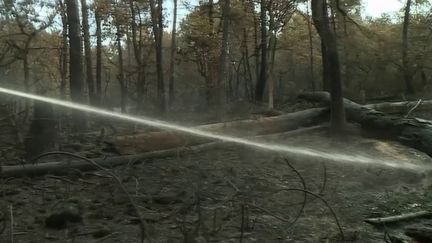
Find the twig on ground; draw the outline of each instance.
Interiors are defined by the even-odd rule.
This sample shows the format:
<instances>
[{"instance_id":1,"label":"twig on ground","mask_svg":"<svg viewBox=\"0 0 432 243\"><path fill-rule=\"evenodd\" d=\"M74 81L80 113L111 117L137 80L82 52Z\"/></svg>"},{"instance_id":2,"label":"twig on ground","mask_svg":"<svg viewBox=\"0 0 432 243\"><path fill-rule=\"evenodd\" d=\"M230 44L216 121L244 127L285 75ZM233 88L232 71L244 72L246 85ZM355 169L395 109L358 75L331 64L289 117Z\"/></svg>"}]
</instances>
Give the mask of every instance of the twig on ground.
<instances>
[{"instance_id":1,"label":"twig on ground","mask_svg":"<svg viewBox=\"0 0 432 243\"><path fill-rule=\"evenodd\" d=\"M325 199L317 194L306 190L294 188L289 188L287 189L283 188L285 189L281 189L281 191L288 191L286 192L293 191L306 192L307 194L319 199L324 203L331 213L334 218L341 235L342 240L345 240L344 234L341 226L338 219L336 214L333 209Z\"/></svg>"},{"instance_id":2,"label":"twig on ground","mask_svg":"<svg viewBox=\"0 0 432 243\"><path fill-rule=\"evenodd\" d=\"M47 175L46 178L49 178L63 181L68 183L70 184L77 185L80 183L77 183L66 178L65 178L58 176L51 175Z\"/></svg>"},{"instance_id":3,"label":"twig on ground","mask_svg":"<svg viewBox=\"0 0 432 243\"><path fill-rule=\"evenodd\" d=\"M322 162L323 170L324 174L323 172L323 181L322 186L319 193L318 194L322 196L323 195L326 188L327 180L327 168L325 162Z\"/></svg>"},{"instance_id":4,"label":"twig on ground","mask_svg":"<svg viewBox=\"0 0 432 243\"><path fill-rule=\"evenodd\" d=\"M229 184L234 188L237 193L240 193L241 192L239 188L234 184L233 183L231 180L228 179L226 180L228 183Z\"/></svg>"},{"instance_id":5,"label":"twig on ground","mask_svg":"<svg viewBox=\"0 0 432 243\"><path fill-rule=\"evenodd\" d=\"M136 213L140 223L141 233L141 242L143 243L146 238L149 239L147 231L147 225L144 219L141 217L140 212L137 205L121 181L116 175L116 174L105 168L99 165L99 164L92 160L72 153L66 152L58 151L56 152L50 152L42 154L33 159L33 161L36 161L44 157L52 155L64 155L83 160L91 164L97 168L105 172L114 178L118 184L121 189L125 194L128 198L130 202Z\"/></svg>"},{"instance_id":6,"label":"twig on ground","mask_svg":"<svg viewBox=\"0 0 432 243\"><path fill-rule=\"evenodd\" d=\"M1 210L0 212L0 220L1 224L0 231L0 236L3 233L6 228L6 220L5 215Z\"/></svg>"},{"instance_id":7,"label":"twig on ground","mask_svg":"<svg viewBox=\"0 0 432 243\"><path fill-rule=\"evenodd\" d=\"M94 241L93 242L93 243L97 243L102 242L107 239L110 238L115 235L119 234L119 232L114 232L112 233L107 235L101 238Z\"/></svg>"},{"instance_id":8,"label":"twig on ground","mask_svg":"<svg viewBox=\"0 0 432 243\"><path fill-rule=\"evenodd\" d=\"M266 213L271 216L283 222L287 223L291 223L291 221L280 216L276 215L268 210L253 204L245 204L259 210Z\"/></svg>"},{"instance_id":9,"label":"twig on ground","mask_svg":"<svg viewBox=\"0 0 432 243\"><path fill-rule=\"evenodd\" d=\"M428 211L419 211L417 212L409 213L392 216L387 217L375 218L370 218L363 220L366 222L373 225L379 225L392 223L396 223L401 221L406 220L422 217L428 216L432 215L432 213Z\"/></svg>"},{"instance_id":10,"label":"twig on ground","mask_svg":"<svg viewBox=\"0 0 432 243\"><path fill-rule=\"evenodd\" d=\"M423 101L422 99L419 99L417 103L409 110L405 116L405 118L408 118L414 110L418 108L421 104Z\"/></svg>"},{"instance_id":11,"label":"twig on ground","mask_svg":"<svg viewBox=\"0 0 432 243\"><path fill-rule=\"evenodd\" d=\"M306 191L307 189L306 184L304 179L298 170L293 166L289 163L288 159L284 158L286 159L284 159L288 167L290 167L293 171L298 177L303 187L304 192L305 191L304 195L304 199L301 208L298 213L294 219L292 223L289 224L287 228L289 228L293 226L296 223L303 213L306 206L307 200L307 195Z\"/></svg>"},{"instance_id":12,"label":"twig on ground","mask_svg":"<svg viewBox=\"0 0 432 243\"><path fill-rule=\"evenodd\" d=\"M13 209L13 205L10 205L10 242L13 243L14 241L14 222Z\"/></svg>"},{"instance_id":13,"label":"twig on ground","mask_svg":"<svg viewBox=\"0 0 432 243\"><path fill-rule=\"evenodd\" d=\"M241 231L240 238L239 242L242 243L243 241L244 233L244 229L245 213L245 206L243 203L241 206L241 224L240 229Z\"/></svg>"}]
</instances>

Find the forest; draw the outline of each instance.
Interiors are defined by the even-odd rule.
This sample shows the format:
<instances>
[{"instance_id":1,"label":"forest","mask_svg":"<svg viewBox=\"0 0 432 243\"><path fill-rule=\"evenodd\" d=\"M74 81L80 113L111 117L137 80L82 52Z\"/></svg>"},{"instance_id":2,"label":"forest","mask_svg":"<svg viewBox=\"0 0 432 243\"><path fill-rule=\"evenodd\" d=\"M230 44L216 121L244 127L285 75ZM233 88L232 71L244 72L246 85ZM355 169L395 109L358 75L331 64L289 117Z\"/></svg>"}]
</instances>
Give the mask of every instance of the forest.
<instances>
[{"instance_id":1,"label":"forest","mask_svg":"<svg viewBox=\"0 0 432 243\"><path fill-rule=\"evenodd\" d=\"M157 242L176 243L234 242L247 243L288 242L432 242L432 10L432 0L381 1L383 9L390 4L400 4L400 8L372 16L366 5L379 0L0 0L0 242Z\"/></svg>"}]
</instances>

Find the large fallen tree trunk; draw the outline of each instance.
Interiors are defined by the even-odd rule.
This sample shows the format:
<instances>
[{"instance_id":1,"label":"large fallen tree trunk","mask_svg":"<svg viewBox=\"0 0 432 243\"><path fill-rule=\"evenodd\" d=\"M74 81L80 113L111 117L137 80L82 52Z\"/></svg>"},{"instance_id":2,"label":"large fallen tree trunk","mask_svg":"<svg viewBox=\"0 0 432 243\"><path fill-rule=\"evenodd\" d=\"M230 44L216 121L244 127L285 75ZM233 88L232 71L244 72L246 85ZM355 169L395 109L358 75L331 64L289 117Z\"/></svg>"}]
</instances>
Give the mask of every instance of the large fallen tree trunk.
<instances>
[{"instance_id":1,"label":"large fallen tree trunk","mask_svg":"<svg viewBox=\"0 0 432 243\"><path fill-rule=\"evenodd\" d=\"M365 129L374 133L374 135L387 137L401 142L409 146L424 152L430 156L432 156L432 122L426 120L408 117L406 118L390 115L377 111L366 106L362 106L354 102L344 98L344 100L347 118L349 120L358 123ZM327 92L314 92L310 93L303 93L298 97L309 101L329 103L330 99L330 94Z\"/></svg>"},{"instance_id":2,"label":"large fallen tree trunk","mask_svg":"<svg viewBox=\"0 0 432 243\"><path fill-rule=\"evenodd\" d=\"M294 130L299 128L312 126L320 123L325 119L328 114L327 109L317 108L306 110L273 117L267 117L254 120L244 120L198 126L193 128L200 130L217 134L221 134L239 137L248 137L273 134ZM180 147L209 143L215 140L200 137L195 135L169 131L161 131L159 132L150 132L132 135L115 137L104 141L108 146L108 149L113 149L121 155L142 153L151 151L164 150Z\"/></svg>"},{"instance_id":3,"label":"large fallen tree trunk","mask_svg":"<svg viewBox=\"0 0 432 243\"><path fill-rule=\"evenodd\" d=\"M391 102L387 102L372 104L368 104L364 106L378 111L380 111L392 114L406 114L410 112L414 107L416 112L417 111L432 111L432 100L421 100L417 101L413 101Z\"/></svg>"},{"instance_id":4,"label":"large fallen tree trunk","mask_svg":"<svg viewBox=\"0 0 432 243\"><path fill-rule=\"evenodd\" d=\"M84 159L80 160L75 158L75 159L67 161L61 161L19 165L9 166L0 166L0 178L4 178L26 176L37 176L47 174L66 174L73 170L87 171L90 170L97 170L98 168ZM210 149L214 149L219 147L226 146L228 143L222 141L218 141L189 147L183 147L171 149L148 152L134 155L117 156L108 158L98 159L92 160L99 165L106 168L111 168L117 166L128 164L135 164L147 159L152 159L169 157L174 156L181 156L184 154L199 153ZM254 141L261 139L268 140L274 140L282 138L290 137L322 129L320 125L288 132L269 135L250 137L249 140ZM316 108L314 112L318 112ZM63 154L59 154L60 157ZM53 156L56 154L55 151Z\"/></svg>"}]
</instances>

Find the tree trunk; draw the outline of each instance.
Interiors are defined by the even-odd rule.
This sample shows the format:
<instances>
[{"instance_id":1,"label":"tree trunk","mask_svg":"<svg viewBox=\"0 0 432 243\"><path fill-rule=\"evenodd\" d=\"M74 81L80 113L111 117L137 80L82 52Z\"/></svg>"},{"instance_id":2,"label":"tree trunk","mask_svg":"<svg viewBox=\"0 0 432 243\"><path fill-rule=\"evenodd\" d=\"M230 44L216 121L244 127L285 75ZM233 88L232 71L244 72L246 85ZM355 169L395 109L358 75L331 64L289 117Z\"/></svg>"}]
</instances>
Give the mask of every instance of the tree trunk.
<instances>
[{"instance_id":1,"label":"tree trunk","mask_svg":"<svg viewBox=\"0 0 432 243\"><path fill-rule=\"evenodd\" d=\"M407 0L405 9L403 26L402 39L402 63L403 75L405 83L406 89L406 95L410 95L414 93L413 78L412 68L409 66L411 65L409 59L408 55L409 49L408 33L410 21L410 12L412 1L413 0Z\"/></svg>"},{"instance_id":2,"label":"tree trunk","mask_svg":"<svg viewBox=\"0 0 432 243\"><path fill-rule=\"evenodd\" d=\"M83 71L82 50L80 30L79 12L78 11L77 0L66 0L68 20L69 36L70 56L69 66L70 74L70 88L71 98L73 102L81 103L85 102L83 95ZM76 129L80 130L84 128L85 124L85 119L83 115L82 111L72 111L74 121L73 123Z\"/></svg>"},{"instance_id":3,"label":"tree trunk","mask_svg":"<svg viewBox=\"0 0 432 243\"><path fill-rule=\"evenodd\" d=\"M321 40L321 44L322 62L322 76L323 74L322 90L330 92L331 82L330 68L328 60L328 56L326 48L324 45L324 44Z\"/></svg>"},{"instance_id":4,"label":"tree trunk","mask_svg":"<svg viewBox=\"0 0 432 243\"><path fill-rule=\"evenodd\" d=\"M163 25L162 0L157 0L158 2L157 7L155 1L156 0L150 0L151 16L152 21L152 26L155 44L156 63L157 81L157 90L158 106L160 113L164 113L166 108L165 99L165 88L163 74L163 51L162 47L163 33Z\"/></svg>"},{"instance_id":5,"label":"tree trunk","mask_svg":"<svg viewBox=\"0 0 432 243\"><path fill-rule=\"evenodd\" d=\"M96 31L96 93L97 99L99 104L101 104L102 90L102 22L102 17L99 9L97 7L95 11Z\"/></svg>"},{"instance_id":6,"label":"tree trunk","mask_svg":"<svg viewBox=\"0 0 432 243\"><path fill-rule=\"evenodd\" d=\"M95 91L94 84L93 72L92 59L90 41L89 27L88 18L88 7L86 1L87 0L81 0L82 20L82 29L84 42L85 56L86 78L89 95L90 104L95 105L96 103Z\"/></svg>"},{"instance_id":7,"label":"tree trunk","mask_svg":"<svg viewBox=\"0 0 432 243\"><path fill-rule=\"evenodd\" d=\"M242 48L241 46L242 53L242 57L244 61L243 70L244 68L244 90L245 96L249 101L253 101L254 99L254 90L252 82L253 77L249 58L248 36L248 31L247 26L243 26L243 31ZM242 0L243 7L244 11L246 13L246 17L249 11L248 6L245 0Z\"/></svg>"},{"instance_id":8,"label":"tree trunk","mask_svg":"<svg viewBox=\"0 0 432 243\"><path fill-rule=\"evenodd\" d=\"M309 41L310 59L310 79L312 91L314 91L316 90L315 86L314 67L314 59L313 38L312 27L312 23L309 17L310 16L309 11L309 5L307 5L307 12L305 18L306 22L307 20L308 30Z\"/></svg>"},{"instance_id":9,"label":"tree trunk","mask_svg":"<svg viewBox=\"0 0 432 243\"><path fill-rule=\"evenodd\" d=\"M137 14L133 0L129 0L129 7L131 15L130 19L131 21L130 25L131 29L132 39L132 43L135 61L138 67L137 78L136 91L137 95L136 104L137 111L138 113L142 111L143 102L145 93L145 89L146 81L145 72L147 63L145 60L142 49L143 45L142 41L143 39L141 35L142 31L141 30L143 23L141 22L141 18L139 18L140 21L137 25L136 18ZM138 37L137 35L138 31L139 33ZM139 25L139 30L138 28Z\"/></svg>"},{"instance_id":10,"label":"tree trunk","mask_svg":"<svg viewBox=\"0 0 432 243\"><path fill-rule=\"evenodd\" d=\"M334 131L342 131L345 126L345 115L342 91L342 85L339 59L336 41L335 33L331 30L328 17L328 8L325 0L312 0L312 14L315 25L321 39L323 50L323 68L326 69L324 62L327 62L330 80L331 104L331 126Z\"/></svg>"},{"instance_id":11,"label":"tree trunk","mask_svg":"<svg viewBox=\"0 0 432 243\"><path fill-rule=\"evenodd\" d=\"M34 109L33 118L30 125L29 131L24 143L25 147L25 156L27 159L31 159L40 154L46 152L50 151L55 150L56 141L57 135L57 121L55 117L52 105L44 103L38 102L34 102Z\"/></svg>"},{"instance_id":12,"label":"tree trunk","mask_svg":"<svg viewBox=\"0 0 432 243\"><path fill-rule=\"evenodd\" d=\"M171 51L170 60L169 81L169 105L172 106L174 102L175 98L174 91L174 77L175 69L176 47L177 49L176 41L176 37L177 9L177 0L173 0L174 7L173 14L173 26L171 36Z\"/></svg>"},{"instance_id":13,"label":"tree trunk","mask_svg":"<svg viewBox=\"0 0 432 243\"><path fill-rule=\"evenodd\" d=\"M59 67L61 81L60 82L60 98L64 100L66 99L66 90L67 82L68 66L67 68L68 62L68 27L67 20L66 9L64 5L61 0L58 2L61 6L61 10L62 30L62 48L60 52L60 69Z\"/></svg>"},{"instance_id":14,"label":"tree trunk","mask_svg":"<svg viewBox=\"0 0 432 243\"><path fill-rule=\"evenodd\" d=\"M124 79L124 73L123 54L123 50L121 42L121 32L120 27L117 23L116 29L117 27L117 39L116 41L118 53L118 62L119 66L118 71L119 72L117 78L120 86L121 104L121 111L122 113L126 113L127 98L127 88Z\"/></svg>"},{"instance_id":15,"label":"tree trunk","mask_svg":"<svg viewBox=\"0 0 432 243\"><path fill-rule=\"evenodd\" d=\"M30 71L28 49L25 50L25 53L23 58L23 62L24 82L24 87L26 92L30 92ZM25 109L23 118L24 124L28 121L30 112L30 100L25 100L24 102L25 106L24 110Z\"/></svg>"},{"instance_id":16,"label":"tree trunk","mask_svg":"<svg viewBox=\"0 0 432 243\"><path fill-rule=\"evenodd\" d=\"M261 102L263 99L267 76L267 47L268 49L267 42L267 22L265 0L261 0L260 3L260 10L261 32L261 53L260 72L259 77L256 84L256 88L255 95L256 101Z\"/></svg>"},{"instance_id":17,"label":"tree trunk","mask_svg":"<svg viewBox=\"0 0 432 243\"><path fill-rule=\"evenodd\" d=\"M217 97L217 110L221 111L225 102L225 95L224 89L227 78L227 65L228 47L230 14L231 4L230 0L224 0L223 3L222 17L223 19L222 42L219 59L219 67L218 78L216 86Z\"/></svg>"}]
</instances>

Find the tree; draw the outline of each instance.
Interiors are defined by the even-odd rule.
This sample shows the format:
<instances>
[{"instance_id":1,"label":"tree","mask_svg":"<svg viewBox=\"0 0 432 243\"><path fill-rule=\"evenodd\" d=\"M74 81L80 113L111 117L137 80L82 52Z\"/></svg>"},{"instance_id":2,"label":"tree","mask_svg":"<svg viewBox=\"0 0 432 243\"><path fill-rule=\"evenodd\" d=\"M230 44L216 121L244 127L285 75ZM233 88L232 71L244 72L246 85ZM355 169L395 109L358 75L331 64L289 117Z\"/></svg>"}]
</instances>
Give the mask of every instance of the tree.
<instances>
[{"instance_id":1,"label":"tree","mask_svg":"<svg viewBox=\"0 0 432 243\"><path fill-rule=\"evenodd\" d=\"M174 90L174 74L176 53L177 49L176 40L177 17L177 0L173 0L173 25L171 35L170 65L169 72L169 105L171 106L173 103L175 99Z\"/></svg>"},{"instance_id":2,"label":"tree","mask_svg":"<svg viewBox=\"0 0 432 243\"><path fill-rule=\"evenodd\" d=\"M96 34L96 91L97 103L101 105L102 91L102 38L102 12L100 4L97 0L95 3L95 12Z\"/></svg>"},{"instance_id":3,"label":"tree","mask_svg":"<svg viewBox=\"0 0 432 243\"><path fill-rule=\"evenodd\" d=\"M17 61L22 61L22 71L24 78L24 90L30 93L32 84L31 75L30 53L34 50L32 46L37 37L53 24L55 13L49 13L47 18L45 19L38 13L36 9L38 5L43 5L44 3L36 1L32 4L11 2L5 2L3 6L7 13L12 18L16 25L17 29L17 33L5 35L9 37L4 41L9 48L14 53L9 62L7 62L2 65L9 65ZM30 113L30 100L25 100L25 112L24 121L26 121ZM39 25L35 25L35 23L39 23Z\"/></svg>"},{"instance_id":4,"label":"tree","mask_svg":"<svg viewBox=\"0 0 432 243\"><path fill-rule=\"evenodd\" d=\"M81 103L85 102L83 94L83 68L82 53L81 36L78 6L77 4L77 0L66 0L68 23L69 38L70 54L69 68L70 74L70 92L71 98L73 102ZM75 122L73 123L77 129L82 129L85 124L85 119L81 111L73 111L73 118Z\"/></svg>"},{"instance_id":5,"label":"tree","mask_svg":"<svg viewBox=\"0 0 432 243\"><path fill-rule=\"evenodd\" d=\"M156 55L156 63L157 81L157 85L158 107L161 113L165 112L166 107L165 94L165 89L163 73L163 57L162 53L163 27L163 14L162 10L163 8L162 4L163 0L157 0L157 7L155 1L156 0L150 0L150 7L154 40L155 49Z\"/></svg>"},{"instance_id":6,"label":"tree","mask_svg":"<svg viewBox=\"0 0 432 243\"><path fill-rule=\"evenodd\" d=\"M268 55L267 53L268 49L267 38L268 38L267 33L267 14L266 1L264 0L260 0L260 10L261 36L260 43L261 55L260 66L259 77L256 83L255 95L256 101L257 101L261 102L263 99L264 91L266 83L268 73L267 72L267 66L268 62L267 59Z\"/></svg>"},{"instance_id":7,"label":"tree","mask_svg":"<svg viewBox=\"0 0 432 243\"><path fill-rule=\"evenodd\" d=\"M217 88L216 93L217 91L218 105L217 103L218 109L222 109L222 106L224 102L224 87L226 80L226 73L227 63L228 49L229 27L229 22L230 22L229 18L230 14L231 4L230 0L224 0L222 14L223 23L222 32L222 41L219 60L219 66L218 75Z\"/></svg>"},{"instance_id":8,"label":"tree","mask_svg":"<svg viewBox=\"0 0 432 243\"><path fill-rule=\"evenodd\" d=\"M312 0L311 4L313 20L318 33L321 39L322 47L323 65L323 69L328 68L330 81L331 105L330 104L331 112L331 126L333 130L338 131L342 130L345 126L345 115L342 92L342 84L338 52L335 34L331 29L328 14L328 6L326 0Z\"/></svg>"},{"instance_id":9,"label":"tree","mask_svg":"<svg viewBox=\"0 0 432 243\"><path fill-rule=\"evenodd\" d=\"M411 64L408 57L409 48L408 37L408 33L410 21L410 12L412 1L413 0L407 0L405 9L404 13L404 17L402 35L402 63L403 75L405 83L406 89L406 94L411 95L414 93L413 79L413 75L412 71Z\"/></svg>"},{"instance_id":10,"label":"tree","mask_svg":"<svg viewBox=\"0 0 432 243\"><path fill-rule=\"evenodd\" d=\"M118 23L116 24L117 34L117 40L116 40L118 55L118 73L117 78L119 82L120 87L121 103L121 111L126 114L127 94L127 87L124 80L125 75L124 74L123 53L122 43L121 36L122 36L120 24Z\"/></svg>"},{"instance_id":11,"label":"tree","mask_svg":"<svg viewBox=\"0 0 432 243\"><path fill-rule=\"evenodd\" d=\"M60 55L59 68L61 80L60 83L60 95L61 99L66 99L66 92L68 68L68 25L67 20L66 7L62 0L58 1L60 8L60 12L62 23L62 45Z\"/></svg>"},{"instance_id":12,"label":"tree","mask_svg":"<svg viewBox=\"0 0 432 243\"><path fill-rule=\"evenodd\" d=\"M146 71L148 66L148 62L149 56L152 50L151 48L144 48L146 43L150 40L146 39L150 36L146 28L149 23L145 22L140 11L148 7L147 5L143 5L133 0L129 0L128 2L130 18L130 33L126 33L133 38L131 38L132 45L135 62L135 67L133 67L136 74L136 108L138 112L142 112L144 97L146 90Z\"/></svg>"},{"instance_id":13,"label":"tree","mask_svg":"<svg viewBox=\"0 0 432 243\"><path fill-rule=\"evenodd\" d=\"M82 28L84 43L85 56L86 78L89 95L90 104L94 105L98 102L97 101L94 85L92 59L90 41L89 27L88 18L88 8L86 0L81 0L82 20Z\"/></svg>"}]
</instances>

